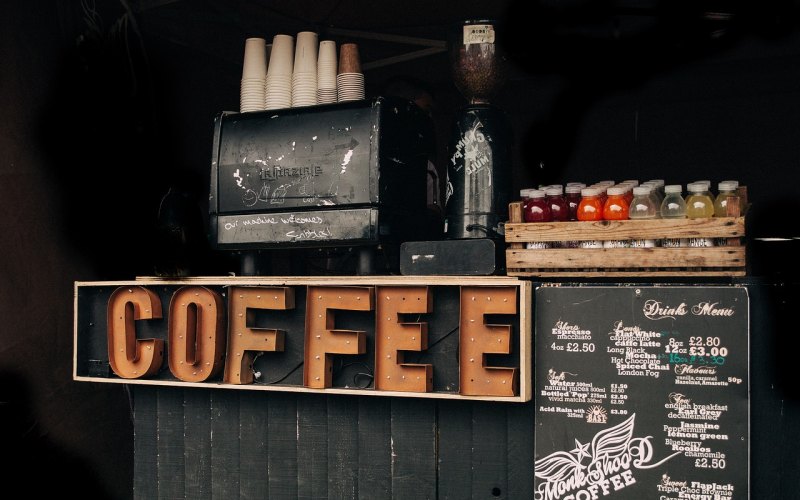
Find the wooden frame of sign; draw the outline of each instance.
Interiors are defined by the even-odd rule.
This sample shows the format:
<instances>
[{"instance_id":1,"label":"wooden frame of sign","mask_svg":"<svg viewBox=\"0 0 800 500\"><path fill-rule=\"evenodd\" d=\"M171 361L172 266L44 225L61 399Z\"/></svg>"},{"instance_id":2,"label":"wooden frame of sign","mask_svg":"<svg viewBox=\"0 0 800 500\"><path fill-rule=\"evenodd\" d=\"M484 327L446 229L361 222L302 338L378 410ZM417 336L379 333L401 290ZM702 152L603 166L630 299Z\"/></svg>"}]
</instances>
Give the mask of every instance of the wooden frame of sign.
<instances>
[{"instance_id":1,"label":"wooden frame of sign","mask_svg":"<svg viewBox=\"0 0 800 500\"><path fill-rule=\"evenodd\" d=\"M524 402L530 400L532 374L531 282L503 276L480 277L446 276L379 276L323 277L198 277L175 279L145 277L130 281L74 282L74 381L133 384L172 385L234 389Z\"/></svg>"}]
</instances>

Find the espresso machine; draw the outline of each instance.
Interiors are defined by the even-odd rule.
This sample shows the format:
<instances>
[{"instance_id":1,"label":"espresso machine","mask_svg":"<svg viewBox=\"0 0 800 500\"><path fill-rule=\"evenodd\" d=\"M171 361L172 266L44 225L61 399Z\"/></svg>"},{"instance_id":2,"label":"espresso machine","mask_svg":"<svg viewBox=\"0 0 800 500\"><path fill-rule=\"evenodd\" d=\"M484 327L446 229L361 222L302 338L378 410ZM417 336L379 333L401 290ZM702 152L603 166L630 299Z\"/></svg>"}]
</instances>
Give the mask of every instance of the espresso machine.
<instances>
[{"instance_id":1,"label":"espresso machine","mask_svg":"<svg viewBox=\"0 0 800 500\"><path fill-rule=\"evenodd\" d=\"M397 272L400 243L420 236L420 229L427 227L427 163L434 145L430 120L413 102L389 97L377 98L323 105L241 113L223 112L215 118L212 151L209 208L209 238L213 249L234 253L240 257L240 270L243 275L273 274L266 264L284 255L291 263L319 255L330 261L334 255L349 255L353 269L344 268L340 271L367 275ZM303 270L290 270L295 275Z\"/></svg>"}]
</instances>

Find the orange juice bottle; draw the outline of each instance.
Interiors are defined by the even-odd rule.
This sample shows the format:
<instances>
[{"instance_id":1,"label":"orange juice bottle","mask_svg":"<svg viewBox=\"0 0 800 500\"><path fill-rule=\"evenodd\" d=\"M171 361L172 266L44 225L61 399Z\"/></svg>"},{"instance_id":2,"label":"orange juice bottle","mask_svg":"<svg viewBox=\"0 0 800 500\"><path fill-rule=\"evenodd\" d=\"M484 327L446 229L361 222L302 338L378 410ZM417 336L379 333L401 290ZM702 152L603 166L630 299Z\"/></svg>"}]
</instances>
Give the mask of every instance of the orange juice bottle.
<instances>
[{"instance_id":1,"label":"orange juice bottle","mask_svg":"<svg viewBox=\"0 0 800 500\"><path fill-rule=\"evenodd\" d=\"M616 186L607 188L607 196L603 210L603 218L606 220L628 220L629 205L625 197L625 188Z\"/></svg>"}]
</instances>

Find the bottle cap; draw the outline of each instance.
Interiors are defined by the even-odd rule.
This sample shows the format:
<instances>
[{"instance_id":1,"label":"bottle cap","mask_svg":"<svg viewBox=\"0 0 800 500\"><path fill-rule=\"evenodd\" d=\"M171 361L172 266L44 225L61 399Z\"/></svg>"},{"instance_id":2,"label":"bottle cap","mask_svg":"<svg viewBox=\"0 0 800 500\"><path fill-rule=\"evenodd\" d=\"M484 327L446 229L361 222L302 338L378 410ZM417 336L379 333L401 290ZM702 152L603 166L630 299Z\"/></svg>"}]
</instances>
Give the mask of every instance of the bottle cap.
<instances>
[{"instance_id":1,"label":"bottle cap","mask_svg":"<svg viewBox=\"0 0 800 500\"><path fill-rule=\"evenodd\" d=\"M585 187L587 188L582 188L581 193L582 197L596 196L594 197L598 196L599 192L597 188L591 187Z\"/></svg>"},{"instance_id":2,"label":"bottle cap","mask_svg":"<svg viewBox=\"0 0 800 500\"><path fill-rule=\"evenodd\" d=\"M720 192L725 191L734 191L738 189L738 182L736 181L721 181L718 185L718 189Z\"/></svg>"},{"instance_id":3,"label":"bottle cap","mask_svg":"<svg viewBox=\"0 0 800 500\"><path fill-rule=\"evenodd\" d=\"M538 189L531 189L529 192L529 198L543 198L545 195L545 191Z\"/></svg>"},{"instance_id":4,"label":"bottle cap","mask_svg":"<svg viewBox=\"0 0 800 500\"><path fill-rule=\"evenodd\" d=\"M615 187L609 187L607 190L607 194L610 196L619 196L624 194L626 190L622 187L618 187L614 186Z\"/></svg>"},{"instance_id":5,"label":"bottle cap","mask_svg":"<svg viewBox=\"0 0 800 500\"><path fill-rule=\"evenodd\" d=\"M704 181L698 181L691 183L687 184L687 191L691 193L701 193L706 192L708 188Z\"/></svg>"},{"instance_id":6,"label":"bottle cap","mask_svg":"<svg viewBox=\"0 0 800 500\"><path fill-rule=\"evenodd\" d=\"M682 186L678 184L679 185L665 185L665 193L676 193L678 194L682 193Z\"/></svg>"},{"instance_id":7,"label":"bottle cap","mask_svg":"<svg viewBox=\"0 0 800 500\"><path fill-rule=\"evenodd\" d=\"M634 196L647 196L651 192L651 188L649 186L641 185L633 188L633 192Z\"/></svg>"},{"instance_id":8,"label":"bottle cap","mask_svg":"<svg viewBox=\"0 0 800 500\"><path fill-rule=\"evenodd\" d=\"M582 189L586 186L578 185L579 184L574 185L570 185L568 184L565 188L565 192L569 194L580 194Z\"/></svg>"},{"instance_id":9,"label":"bottle cap","mask_svg":"<svg viewBox=\"0 0 800 500\"><path fill-rule=\"evenodd\" d=\"M731 183L733 186L733 190L734 190L738 189L739 185L739 182L736 180L726 180L721 182Z\"/></svg>"},{"instance_id":10,"label":"bottle cap","mask_svg":"<svg viewBox=\"0 0 800 500\"><path fill-rule=\"evenodd\" d=\"M563 188L559 187L550 187L545 190L546 197L547 196L561 196L563 193Z\"/></svg>"}]
</instances>

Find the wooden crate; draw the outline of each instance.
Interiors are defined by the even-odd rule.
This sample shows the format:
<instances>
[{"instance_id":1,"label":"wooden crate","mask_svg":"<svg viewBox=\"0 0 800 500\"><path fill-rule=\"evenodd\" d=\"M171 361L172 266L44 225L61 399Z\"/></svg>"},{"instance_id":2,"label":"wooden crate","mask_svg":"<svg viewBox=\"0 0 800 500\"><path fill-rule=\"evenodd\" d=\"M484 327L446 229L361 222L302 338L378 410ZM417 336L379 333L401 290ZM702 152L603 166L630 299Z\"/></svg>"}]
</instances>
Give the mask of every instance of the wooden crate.
<instances>
[{"instance_id":1,"label":"wooden crate","mask_svg":"<svg viewBox=\"0 0 800 500\"><path fill-rule=\"evenodd\" d=\"M564 277L646 277L669 276L742 276L746 275L745 220L744 216L702 219L669 219L616 221L529 223L522 222L522 202L514 202L509 205L509 221L505 224L506 258L507 275L512 276ZM527 243L540 242L591 241L661 239L667 238L726 238L727 246L702 247L598 248L527 248Z\"/></svg>"}]
</instances>

